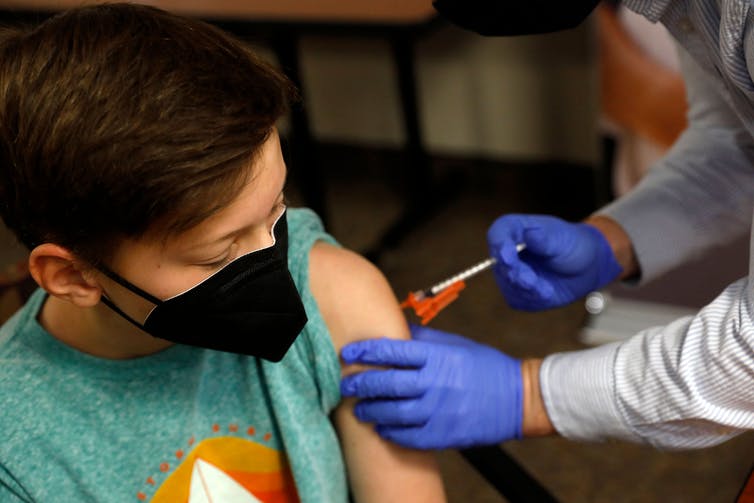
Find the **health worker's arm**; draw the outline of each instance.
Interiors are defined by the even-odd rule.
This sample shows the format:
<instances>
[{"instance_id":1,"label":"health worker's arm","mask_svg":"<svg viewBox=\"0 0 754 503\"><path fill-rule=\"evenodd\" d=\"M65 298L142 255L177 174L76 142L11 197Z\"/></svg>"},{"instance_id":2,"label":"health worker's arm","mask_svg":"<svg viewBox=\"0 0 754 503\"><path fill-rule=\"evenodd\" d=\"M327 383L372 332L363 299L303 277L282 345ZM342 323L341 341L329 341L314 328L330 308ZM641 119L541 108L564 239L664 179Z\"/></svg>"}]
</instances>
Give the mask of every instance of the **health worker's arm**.
<instances>
[{"instance_id":1,"label":"health worker's arm","mask_svg":"<svg viewBox=\"0 0 754 503\"><path fill-rule=\"evenodd\" d=\"M310 272L311 288L331 334L337 353L348 342L378 337L409 338L408 327L394 295L383 275L370 263L355 253L319 242L312 248L310 259ZM360 423L353 415L354 399L345 399L334 413L334 420L346 461L350 486L357 503L406 501L435 503L445 501L443 486L433 454L403 448L381 439L370 424ZM356 371L356 368L344 368L344 374Z\"/></svg>"},{"instance_id":2,"label":"health worker's arm","mask_svg":"<svg viewBox=\"0 0 754 503\"><path fill-rule=\"evenodd\" d=\"M665 449L691 449L716 445L754 426L754 320L752 314L752 287L748 279L742 279L726 288L718 297L696 315L680 319L666 326L647 329L626 341L577 352L556 354L545 358L540 371L540 385L548 416L559 433L573 440L598 440L613 438L648 444Z\"/></svg>"},{"instance_id":3,"label":"health worker's arm","mask_svg":"<svg viewBox=\"0 0 754 503\"><path fill-rule=\"evenodd\" d=\"M558 432L571 439L594 440L614 437L670 449L698 448L720 443L747 429L754 428L754 334L750 280L745 279L731 285L697 315L639 333L627 341L583 351L553 355L545 359L540 372L540 385L547 413ZM735 236L743 228L750 227L754 186L754 147L752 139L721 95L718 83L681 49L681 61L688 91L690 125L670 152L634 191L601 212L615 220L630 238L644 281L650 280L679 263Z\"/></svg>"},{"instance_id":4,"label":"health worker's arm","mask_svg":"<svg viewBox=\"0 0 754 503\"><path fill-rule=\"evenodd\" d=\"M754 192L754 140L722 95L724 83L703 69L683 49L679 48L681 66L687 90L689 126L664 158L654 166L635 189L599 212L603 216L613 219L628 236L637 259L641 282L646 282L716 246L733 240L751 227Z\"/></svg>"}]
</instances>

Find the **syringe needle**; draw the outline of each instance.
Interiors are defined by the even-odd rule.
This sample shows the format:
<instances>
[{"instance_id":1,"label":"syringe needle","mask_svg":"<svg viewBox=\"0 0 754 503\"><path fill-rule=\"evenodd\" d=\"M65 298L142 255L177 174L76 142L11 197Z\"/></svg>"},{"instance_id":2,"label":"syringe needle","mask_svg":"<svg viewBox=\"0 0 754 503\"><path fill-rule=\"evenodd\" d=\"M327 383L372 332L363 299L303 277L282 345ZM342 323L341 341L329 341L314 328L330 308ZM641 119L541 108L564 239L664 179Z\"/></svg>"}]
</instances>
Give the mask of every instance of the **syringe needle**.
<instances>
[{"instance_id":1,"label":"syringe needle","mask_svg":"<svg viewBox=\"0 0 754 503\"><path fill-rule=\"evenodd\" d=\"M426 293L432 297L454 283L468 279L493 266L498 261L494 258L490 257L439 283L429 288Z\"/></svg>"},{"instance_id":2,"label":"syringe needle","mask_svg":"<svg viewBox=\"0 0 754 503\"><path fill-rule=\"evenodd\" d=\"M454 283L468 279L493 266L497 261L493 256L482 261L439 283L438 283L422 292L425 296L433 296L437 294ZM519 243L516 247L517 252L520 252L526 248L525 243Z\"/></svg>"}]
</instances>

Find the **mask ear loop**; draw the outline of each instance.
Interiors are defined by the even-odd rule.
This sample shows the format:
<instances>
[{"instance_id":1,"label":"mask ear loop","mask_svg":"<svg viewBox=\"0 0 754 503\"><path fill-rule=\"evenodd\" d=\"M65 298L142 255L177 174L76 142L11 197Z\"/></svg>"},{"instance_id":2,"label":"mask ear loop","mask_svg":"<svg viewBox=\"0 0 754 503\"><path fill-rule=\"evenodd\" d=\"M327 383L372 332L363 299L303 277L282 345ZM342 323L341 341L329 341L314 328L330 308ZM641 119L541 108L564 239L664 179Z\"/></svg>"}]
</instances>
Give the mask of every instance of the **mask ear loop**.
<instances>
[{"instance_id":1,"label":"mask ear loop","mask_svg":"<svg viewBox=\"0 0 754 503\"><path fill-rule=\"evenodd\" d=\"M156 305L160 305L164 302L129 282L105 266L101 266L99 270L109 278L133 293ZM138 328L146 332L144 325L135 320L121 309L107 296L105 291L105 295L101 296L101 301L107 306L122 317Z\"/></svg>"},{"instance_id":2,"label":"mask ear loop","mask_svg":"<svg viewBox=\"0 0 754 503\"><path fill-rule=\"evenodd\" d=\"M145 326L135 320L127 314L116 305L107 297L103 295L101 298L102 303L104 304L134 326L146 332Z\"/></svg>"}]
</instances>

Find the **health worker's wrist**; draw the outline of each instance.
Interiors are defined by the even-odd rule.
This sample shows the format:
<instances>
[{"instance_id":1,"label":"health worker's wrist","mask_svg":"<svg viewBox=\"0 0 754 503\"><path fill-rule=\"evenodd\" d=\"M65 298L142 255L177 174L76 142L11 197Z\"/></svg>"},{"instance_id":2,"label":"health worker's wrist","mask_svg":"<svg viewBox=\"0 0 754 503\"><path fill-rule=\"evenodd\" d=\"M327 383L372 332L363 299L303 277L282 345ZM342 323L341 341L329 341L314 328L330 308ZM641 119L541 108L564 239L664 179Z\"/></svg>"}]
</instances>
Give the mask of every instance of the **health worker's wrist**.
<instances>
[{"instance_id":1,"label":"health worker's wrist","mask_svg":"<svg viewBox=\"0 0 754 503\"><path fill-rule=\"evenodd\" d=\"M585 219L583 223L590 225L602 233L610 247L617 262L623 271L617 279L623 280L637 276L640 272L639 266L631 240L629 236L620 224L611 218L604 215L593 215Z\"/></svg>"},{"instance_id":2,"label":"health worker's wrist","mask_svg":"<svg viewBox=\"0 0 754 503\"><path fill-rule=\"evenodd\" d=\"M549 418L543 400L540 386L539 373L543 359L526 359L522 361L521 367L523 391L523 408L522 431L523 437L535 437L553 435L556 431Z\"/></svg>"}]
</instances>

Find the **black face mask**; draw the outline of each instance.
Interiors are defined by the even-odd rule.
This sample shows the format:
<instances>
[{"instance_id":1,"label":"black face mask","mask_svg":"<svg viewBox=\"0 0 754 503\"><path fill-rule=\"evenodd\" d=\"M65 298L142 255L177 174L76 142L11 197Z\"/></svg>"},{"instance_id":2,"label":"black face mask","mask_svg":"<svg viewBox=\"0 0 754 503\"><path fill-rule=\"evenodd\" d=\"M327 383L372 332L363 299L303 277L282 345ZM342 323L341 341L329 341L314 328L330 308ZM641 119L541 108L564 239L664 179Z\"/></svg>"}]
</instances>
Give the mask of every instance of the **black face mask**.
<instances>
[{"instance_id":1,"label":"black face mask","mask_svg":"<svg viewBox=\"0 0 754 503\"><path fill-rule=\"evenodd\" d=\"M151 335L177 343L258 357L275 362L281 360L308 321L302 302L287 266L288 236L286 215L284 211L273 227L274 245L249 253L236 259L202 282L183 293L163 301L142 290L110 270L103 268L102 272L127 289L156 305L142 325L121 310L106 296L101 297L104 303L127 320Z\"/></svg>"},{"instance_id":2,"label":"black face mask","mask_svg":"<svg viewBox=\"0 0 754 503\"><path fill-rule=\"evenodd\" d=\"M434 6L444 18L462 28L487 36L504 36L547 33L576 27L586 18L597 5L599 0L577 0L573 1L551 0L526 0L517 2L505 0L434 0Z\"/></svg>"}]
</instances>

